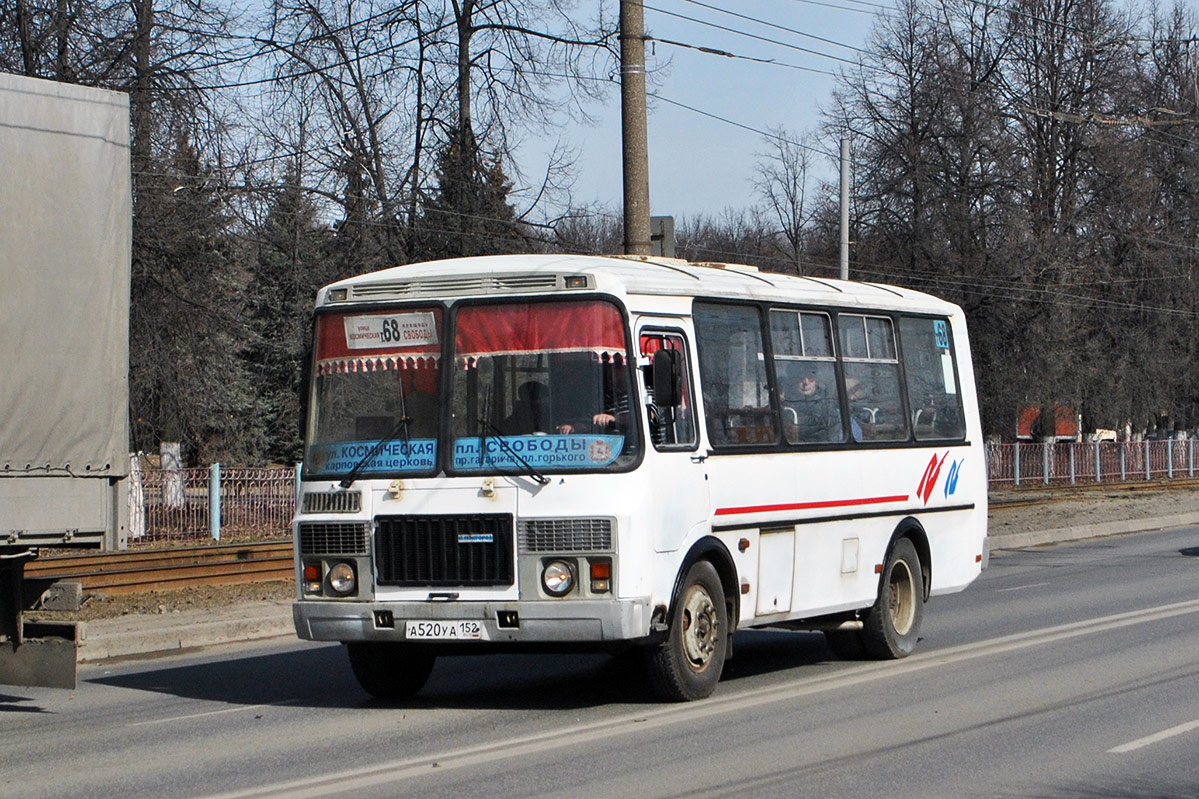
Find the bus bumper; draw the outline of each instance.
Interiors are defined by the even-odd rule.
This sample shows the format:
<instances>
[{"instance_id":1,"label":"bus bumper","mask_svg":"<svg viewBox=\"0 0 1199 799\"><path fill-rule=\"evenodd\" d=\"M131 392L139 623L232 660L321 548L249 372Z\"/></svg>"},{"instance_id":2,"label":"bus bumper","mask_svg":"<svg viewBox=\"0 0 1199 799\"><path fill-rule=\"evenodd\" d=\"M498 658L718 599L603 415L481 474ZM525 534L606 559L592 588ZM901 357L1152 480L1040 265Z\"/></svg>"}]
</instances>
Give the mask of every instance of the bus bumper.
<instances>
[{"instance_id":1,"label":"bus bumper","mask_svg":"<svg viewBox=\"0 0 1199 799\"><path fill-rule=\"evenodd\" d=\"M303 600L293 604L293 616L298 638L316 641L407 641L407 622L427 621L442 622L472 621L481 624L484 632L479 641L506 643L590 643L643 639L650 635L650 599L646 597L630 599L561 601L425 603L421 602L356 602L317 600ZM475 643L471 640L440 639L434 640L421 639L426 643Z\"/></svg>"}]
</instances>

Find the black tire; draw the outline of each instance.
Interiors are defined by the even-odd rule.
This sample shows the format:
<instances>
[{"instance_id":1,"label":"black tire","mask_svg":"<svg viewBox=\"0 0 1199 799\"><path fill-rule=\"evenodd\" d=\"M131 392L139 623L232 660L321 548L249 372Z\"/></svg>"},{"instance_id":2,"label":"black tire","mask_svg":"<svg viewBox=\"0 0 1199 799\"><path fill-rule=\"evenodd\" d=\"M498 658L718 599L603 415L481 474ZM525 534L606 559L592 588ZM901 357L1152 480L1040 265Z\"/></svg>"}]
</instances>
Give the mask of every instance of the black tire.
<instances>
[{"instance_id":1,"label":"black tire","mask_svg":"<svg viewBox=\"0 0 1199 799\"><path fill-rule=\"evenodd\" d=\"M727 650L728 624L726 603L720 578L712 564L706 561L699 561L691 566L687 573L679 596L672 611L667 639L645 651L646 674L654 695L664 701L690 701L708 697L714 691L722 672Z\"/></svg>"},{"instance_id":2,"label":"black tire","mask_svg":"<svg viewBox=\"0 0 1199 799\"><path fill-rule=\"evenodd\" d=\"M860 630L824 630L826 643L835 656L843 660L862 660L867 657L862 634Z\"/></svg>"},{"instance_id":3,"label":"black tire","mask_svg":"<svg viewBox=\"0 0 1199 799\"><path fill-rule=\"evenodd\" d=\"M428 650L401 643L389 642L348 642L346 646L352 670L361 687L374 697L383 700L394 700L409 697L420 691L428 680L436 659L435 654Z\"/></svg>"},{"instance_id":4,"label":"black tire","mask_svg":"<svg viewBox=\"0 0 1199 799\"><path fill-rule=\"evenodd\" d=\"M923 612L924 592L922 567L914 546L908 538L901 538L895 542L888 557L880 580L879 595L874 606L865 614L862 642L867 654L874 659L896 659L908 656L914 651L919 635Z\"/></svg>"}]
</instances>

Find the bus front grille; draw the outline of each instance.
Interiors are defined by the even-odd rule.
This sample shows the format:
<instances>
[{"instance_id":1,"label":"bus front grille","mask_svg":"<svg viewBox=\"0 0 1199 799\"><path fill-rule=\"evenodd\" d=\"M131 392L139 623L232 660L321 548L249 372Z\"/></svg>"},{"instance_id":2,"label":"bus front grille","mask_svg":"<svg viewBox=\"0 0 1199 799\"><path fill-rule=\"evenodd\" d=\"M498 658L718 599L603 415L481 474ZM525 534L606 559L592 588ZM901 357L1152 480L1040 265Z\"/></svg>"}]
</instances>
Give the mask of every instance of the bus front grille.
<instances>
[{"instance_id":1,"label":"bus front grille","mask_svg":"<svg viewBox=\"0 0 1199 799\"><path fill-rule=\"evenodd\" d=\"M364 522L341 522L337 523L319 522L303 522L299 524L300 551L302 555L365 555L367 551L367 544L369 533L369 525Z\"/></svg>"},{"instance_id":2,"label":"bus front grille","mask_svg":"<svg viewBox=\"0 0 1199 799\"><path fill-rule=\"evenodd\" d=\"M561 519L527 520L522 522L519 541L521 553L556 552L592 552L612 551L612 519L585 519Z\"/></svg>"},{"instance_id":3,"label":"bus front grille","mask_svg":"<svg viewBox=\"0 0 1199 799\"><path fill-rule=\"evenodd\" d=\"M358 513L361 509L361 493L357 491L349 492L344 490L335 492L307 492L303 494L302 503L302 513Z\"/></svg>"},{"instance_id":4,"label":"bus front grille","mask_svg":"<svg viewBox=\"0 0 1199 799\"><path fill-rule=\"evenodd\" d=\"M381 516L376 519L375 557L379 584L400 587L510 586L513 582L513 516L502 514L472 514L468 515L425 515Z\"/></svg>"}]
</instances>

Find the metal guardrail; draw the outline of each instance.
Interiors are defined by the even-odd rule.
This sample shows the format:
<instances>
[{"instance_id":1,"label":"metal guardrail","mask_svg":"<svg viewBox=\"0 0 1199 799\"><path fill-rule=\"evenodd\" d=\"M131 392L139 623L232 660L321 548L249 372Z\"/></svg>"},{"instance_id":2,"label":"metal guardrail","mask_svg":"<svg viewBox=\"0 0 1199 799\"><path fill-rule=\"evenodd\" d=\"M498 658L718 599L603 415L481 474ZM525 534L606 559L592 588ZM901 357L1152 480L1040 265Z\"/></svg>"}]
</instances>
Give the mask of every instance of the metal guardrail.
<instances>
[{"instance_id":1,"label":"metal guardrail","mask_svg":"<svg viewBox=\"0 0 1199 799\"><path fill-rule=\"evenodd\" d=\"M134 467L129 481L130 545L134 547L210 540L229 541L264 541L290 538L290 520L295 512L296 477L294 469L286 467L229 468L215 466L167 470Z\"/></svg>"},{"instance_id":2,"label":"metal guardrail","mask_svg":"<svg viewBox=\"0 0 1199 799\"><path fill-rule=\"evenodd\" d=\"M1199 458L1197 439L1168 440L1081 442L1023 442L1011 444L987 444L987 479L992 487L1038 485L1075 485L1089 483L1122 483L1195 478Z\"/></svg>"}]
</instances>

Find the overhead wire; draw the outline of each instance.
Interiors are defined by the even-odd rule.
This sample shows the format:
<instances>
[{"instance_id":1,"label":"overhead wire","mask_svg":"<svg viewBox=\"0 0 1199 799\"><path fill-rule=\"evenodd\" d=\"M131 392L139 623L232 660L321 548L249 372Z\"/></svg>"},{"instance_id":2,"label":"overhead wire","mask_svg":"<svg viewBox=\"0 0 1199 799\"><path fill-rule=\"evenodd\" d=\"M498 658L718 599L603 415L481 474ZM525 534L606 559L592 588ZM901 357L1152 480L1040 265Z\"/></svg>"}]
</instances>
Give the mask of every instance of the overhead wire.
<instances>
[{"instance_id":1,"label":"overhead wire","mask_svg":"<svg viewBox=\"0 0 1199 799\"><path fill-rule=\"evenodd\" d=\"M851 65L858 65L855 61L831 54L826 53L744 31L670 11L643 3L643 8L648 11L679 19L703 26L734 34L762 42Z\"/></svg>"},{"instance_id":2,"label":"overhead wire","mask_svg":"<svg viewBox=\"0 0 1199 799\"><path fill-rule=\"evenodd\" d=\"M892 10L885 6L880 4L865 2L861 0L845 0L848 2L869 7L870 8L856 8L851 6L847 6L821 0L792 0L793 2L808 5L875 16L880 14L885 16L887 11ZM870 10L871 7L876 10Z\"/></svg>"},{"instance_id":3,"label":"overhead wire","mask_svg":"<svg viewBox=\"0 0 1199 799\"><path fill-rule=\"evenodd\" d=\"M700 115L759 135L771 139L776 140L835 159L839 158L838 154L798 142L779 134L770 132L705 111L667 97L657 92L650 92L649 96L666 103Z\"/></svg>"},{"instance_id":4,"label":"overhead wire","mask_svg":"<svg viewBox=\"0 0 1199 799\"><path fill-rule=\"evenodd\" d=\"M837 73L806 66L792 64L771 59L742 55L714 48L680 42L651 35L647 35L644 40L665 44L671 46L698 51L706 54L720 56L732 59L743 60L834 77L837 77Z\"/></svg>"},{"instance_id":5,"label":"overhead wire","mask_svg":"<svg viewBox=\"0 0 1199 799\"><path fill-rule=\"evenodd\" d=\"M682 0L682 1L710 10L725 14L739 19L782 31L805 38L809 38L824 43L863 53L868 53L865 49L805 32L789 27L711 5L700 0Z\"/></svg>"}]
</instances>

